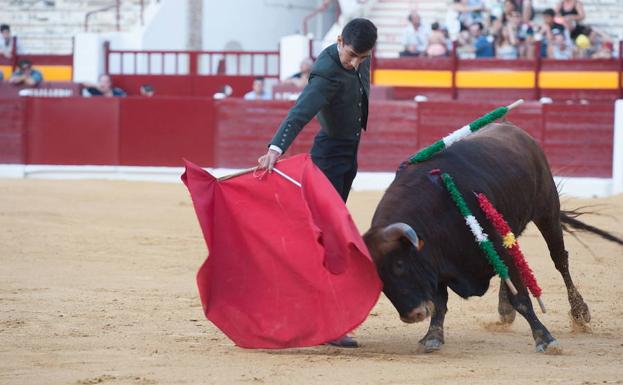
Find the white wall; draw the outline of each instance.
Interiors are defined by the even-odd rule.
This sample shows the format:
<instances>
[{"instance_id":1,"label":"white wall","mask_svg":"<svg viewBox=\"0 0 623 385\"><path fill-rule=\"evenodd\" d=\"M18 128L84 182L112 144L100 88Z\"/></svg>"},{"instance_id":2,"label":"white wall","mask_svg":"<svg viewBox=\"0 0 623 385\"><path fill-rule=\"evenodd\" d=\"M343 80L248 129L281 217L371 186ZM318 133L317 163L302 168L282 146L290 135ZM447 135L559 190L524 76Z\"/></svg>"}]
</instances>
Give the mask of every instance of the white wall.
<instances>
[{"instance_id":1,"label":"white wall","mask_svg":"<svg viewBox=\"0 0 623 385\"><path fill-rule=\"evenodd\" d=\"M301 30L304 17L314 10L319 0L204 0L203 7L203 49L208 50L224 50L229 42L235 42L240 44L230 49L253 50L277 50L280 37L297 33Z\"/></svg>"},{"instance_id":2,"label":"white wall","mask_svg":"<svg viewBox=\"0 0 623 385\"><path fill-rule=\"evenodd\" d=\"M187 19L188 5L188 0L161 0L158 8L147 22L143 33L141 45L141 49L166 50L183 50L187 48L188 23ZM229 1L225 1L222 3L229 3Z\"/></svg>"}]
</instances>

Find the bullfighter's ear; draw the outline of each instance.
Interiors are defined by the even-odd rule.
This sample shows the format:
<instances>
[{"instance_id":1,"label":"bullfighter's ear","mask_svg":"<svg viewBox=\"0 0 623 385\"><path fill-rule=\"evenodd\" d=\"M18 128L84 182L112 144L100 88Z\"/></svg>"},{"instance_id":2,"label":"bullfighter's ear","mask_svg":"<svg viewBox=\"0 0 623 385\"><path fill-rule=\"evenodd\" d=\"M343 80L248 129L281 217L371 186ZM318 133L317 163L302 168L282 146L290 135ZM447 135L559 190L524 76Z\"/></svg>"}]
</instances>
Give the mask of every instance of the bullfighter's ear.
<instances>
[{"instance_id":1,"label":"bullfighter's ear","mask_svg":"<svg viewBox=\"0 0 623 385\"><path fill-rule=\"evenodd\" d=\"M420 238L418 241L418 245L417 250L420 251L424 245L424 240Z\"/></svg>"}]
</instances>

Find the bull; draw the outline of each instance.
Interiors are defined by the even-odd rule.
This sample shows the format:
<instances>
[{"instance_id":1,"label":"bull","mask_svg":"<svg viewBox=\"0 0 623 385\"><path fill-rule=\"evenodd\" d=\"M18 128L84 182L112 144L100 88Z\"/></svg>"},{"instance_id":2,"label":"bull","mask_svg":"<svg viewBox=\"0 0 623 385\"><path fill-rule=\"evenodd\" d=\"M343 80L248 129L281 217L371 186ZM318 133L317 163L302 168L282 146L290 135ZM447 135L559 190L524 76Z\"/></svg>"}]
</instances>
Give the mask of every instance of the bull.
<instances>
[{"instance_id":1,"label":"bull","mask_svg":"<svg viewBox=\"0 0 623 385\"><path fill-rule=\"evenodd\" d=\"M450 174L464 195L468 205L495 245L501 245L500 238L481 212L472 192L482 192L504 216L514 233L519 236L530 222L534 223L546 241L550 255L566 286L573 321L583 326L591 320L590 310L574 284L569 271L569 260L563 237L564 224L589 230L622 244L621 240L606 232L584 224L561 211L558 191L545 155L536 141L521 129L509 123L490 125L460 141L423 163L411 164L400 170L382 198L374 214L370 229L363 235L384 286L383 291L398 312L402 321L407 323L420 322L431 316L429 329L419 343L425 352L437 351L444 343L444 320L447 310L448 288L463 298L485 295L494 271L479 248L439 177L430 172L434 168ZM500 285L498 309L502 322L512 323L518 311L529 323L538 352L559 353L561 349L557 341L536 316L526 288L522 283L517 269L503 247L495 247L509 269L510 278L519 291L517 295L512 295L504 284Z\"/></svg>"}]
</instances>

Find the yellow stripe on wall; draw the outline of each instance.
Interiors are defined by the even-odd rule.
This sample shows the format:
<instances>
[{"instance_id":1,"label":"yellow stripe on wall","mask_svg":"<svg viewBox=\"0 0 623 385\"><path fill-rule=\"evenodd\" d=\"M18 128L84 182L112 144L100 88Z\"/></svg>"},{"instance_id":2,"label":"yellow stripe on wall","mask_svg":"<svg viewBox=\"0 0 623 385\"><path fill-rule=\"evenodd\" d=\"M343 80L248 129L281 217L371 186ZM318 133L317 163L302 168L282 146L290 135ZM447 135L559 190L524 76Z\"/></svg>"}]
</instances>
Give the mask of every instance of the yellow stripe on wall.
<instances>
[{"instance_id":1,"label":"yellow stripe on wall","mask_svg":"<svg viewBox=\"0 0 623 385\"><path fill-rule=\"evenodd\" d=\"M45 81L72 81L72 66L60 65L37 65L33 67L42 72Z\"/></svg>"},{"instance_id":2,"label":"yellow stripe on wall","mask_svg":"<svg viewBox=\"0 0 623 385\"><path fill-rule=\"evenodd\" d=\"M440 87L449 88L452 84L452 71L420 70L386 70L383 69L374 71L374 85L394 86L415 87Z\"/></svg>"},{"instance_id":3,"label":"yellow stripe on wall","mask_svg":"<svg viewBox=\"0 0 623 385\"><path fill-rule=\"evenodd\" d=\"M62 65L36 65L32 67L40 71L43 75L44 81L72 81L72 66ZM4 79L7 80L11 76L12 72L12 66L0 66L0 71L4 74Z\"/></svg>"},{"instance_id":4,"label":"yellow stripe on wall","mask_svg":"<svg viewBox=\"0 0 623 385\"><path fill-rule=\"evenodd\" d=\"M618 73L614 71L544 71L539 74L539 85L541 88L560 89L616 89L618 82Z\"/></svg>"},{"instance_id":5,"label":"yellow stripe on wall","mask_svg":"<svg viewBox=\"0 0 623 385\"><path fill-rule=\"evenodd\" d=\"M456 83L458 88L533 88L535 84L533 71L457 71Z\"/></svg>"},{"instance_id":6,"label":"yellow stripe on wall","mask_svg":"<svg viewBox=\"0 0 623 385\"><path fill-rule=\"evenodd\" d=\"M4 80L7 80L10 76L12 72L11 67L12 66L8 66L4 65L6 66L0 66L0 71L1 73L2 71Z\"/></svg>"}]
</instances>

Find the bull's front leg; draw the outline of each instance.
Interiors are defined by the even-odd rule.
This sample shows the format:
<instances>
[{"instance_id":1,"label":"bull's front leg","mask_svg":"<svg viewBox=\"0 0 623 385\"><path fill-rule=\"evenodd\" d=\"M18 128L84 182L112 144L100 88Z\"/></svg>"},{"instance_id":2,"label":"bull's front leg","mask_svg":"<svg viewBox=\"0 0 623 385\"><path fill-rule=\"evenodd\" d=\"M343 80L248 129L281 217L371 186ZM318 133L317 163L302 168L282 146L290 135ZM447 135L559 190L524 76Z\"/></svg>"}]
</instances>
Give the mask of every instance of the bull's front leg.
<instances>
[{"instance_id":1,"label":"bull's front leg","mask_svg":"<svg viewBox=\"0 0 623 385\"><path fill-rule=\"evenodd\" d=\"M423 352L428 353L439 350L444 343L444 335L443 326L445 317L447 310L447 305L448 297L447 286L440 284L437 291L433 296L432 300L434 307L432 313L430 325L427 333L419 342L419 350Z\"/></svg>"},{"instance_id":2,"label":"bull's front leg","mask_svg":"<svg viewBox=\"0 0 623 385\"><path fill-rule=\"evenodd\" d=\"M562 354L562 348L558 342L550 333L546 327L540 322L535 313L526 288L522 285L517 287L519 292L517 295L513 295L510 290L507 292L508 298L514 309L522 315L526 319L530 326L535 341L536 351L538 352L552 354ZM516 278L514 282L519 281Z\"/></svg>"}]
</instances>

